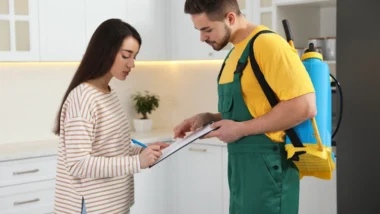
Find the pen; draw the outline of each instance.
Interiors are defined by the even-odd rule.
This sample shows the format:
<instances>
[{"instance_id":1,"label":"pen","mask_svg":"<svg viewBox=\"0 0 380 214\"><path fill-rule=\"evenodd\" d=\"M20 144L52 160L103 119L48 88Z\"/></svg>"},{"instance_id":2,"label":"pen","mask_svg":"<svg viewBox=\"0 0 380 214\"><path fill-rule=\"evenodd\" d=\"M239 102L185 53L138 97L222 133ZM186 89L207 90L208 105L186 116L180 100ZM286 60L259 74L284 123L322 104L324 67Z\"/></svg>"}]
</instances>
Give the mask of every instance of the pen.
<instances>
[{"instance_id":1,"label":"pen","mask_svg":"<svg viewBox=\"0 0 380 214\"><path fill-rule=\"evenodd\" d=\"M138 145L144 148L148 147L144 144L136 140L132 139L132 141L133 143Z\"/></svg>"}]
</instances>

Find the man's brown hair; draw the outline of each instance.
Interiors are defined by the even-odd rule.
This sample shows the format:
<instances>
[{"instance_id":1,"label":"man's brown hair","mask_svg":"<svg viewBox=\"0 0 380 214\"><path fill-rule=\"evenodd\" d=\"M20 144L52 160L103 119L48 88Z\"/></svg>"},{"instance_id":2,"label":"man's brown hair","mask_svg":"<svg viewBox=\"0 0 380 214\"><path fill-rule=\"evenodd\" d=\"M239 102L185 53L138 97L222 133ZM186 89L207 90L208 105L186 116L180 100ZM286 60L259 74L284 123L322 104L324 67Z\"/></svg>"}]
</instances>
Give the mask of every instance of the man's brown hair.
<instances>
[{"instance_id":1,"label":"man's brown hair","mask_svg":"<svg viewBox=\"0 0 380 214\"><path fill-rule=\"evenodd\" d=\"M187 14L195 14L206 13L210 20L215 21L222 21L225 17L225 15L229 12L233 12L240 16L241 13L237 0L186 0L184 8L184 12Z\"/></svg>"}]
</instances>

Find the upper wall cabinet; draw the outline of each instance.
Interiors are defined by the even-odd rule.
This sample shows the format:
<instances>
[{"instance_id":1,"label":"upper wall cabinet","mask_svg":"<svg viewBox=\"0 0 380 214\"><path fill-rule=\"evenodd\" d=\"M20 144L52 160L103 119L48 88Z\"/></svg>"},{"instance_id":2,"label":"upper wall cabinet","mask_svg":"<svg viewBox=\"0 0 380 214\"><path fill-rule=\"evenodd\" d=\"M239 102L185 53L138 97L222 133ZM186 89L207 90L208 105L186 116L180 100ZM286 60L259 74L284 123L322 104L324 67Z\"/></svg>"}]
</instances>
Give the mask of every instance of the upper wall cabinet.
<instances>
[{"instance_id":1,"label":"upper wall cabinet","mask_svg":"<svg viewBox=\"0 0 380 214\"><path fill-rule=\"evenodd\" d=\"M41 61L77 61L82 58L86 45L86 41L85 2L84 0L67 0L63 1L59 0L39 0L39 10L40 32L40 51Z\"/></svg>"},{"instance_id":2,"label":"upper wall cabinet","mask_svg":"<svg viewBox=\"0 0 380 214\"><path fill-rule=\"evenodd\" d=\"M171 42L170 46L172 60L194 60L209 59L213 59L213 49L207 43L201 42L199 30L195 29L191 19L190 15L184 13L184 8L185 0L176 0L171 2L171 14L171 23L169 23L171 26Z\"/></svg>"},{"instance_id":3,"label":"upper wall cabinet","mask_svg":"<svg viewBox=\"0 0 380 214\"><path fill-rule=\"evenodd\" d=\"M119 18L135 27L142 37L142 45L136 60L142 61L169 60L199 60L224 59L228 52L232 49L233 45L229 44L220 51L215 51L206 43L201 41L199 29L195 29L190 15L184 13L184 6L185 0L61 0L0 0L0 61L80 61L95 30L101 23L110 18ZM285 38L282 22L283 18L289 20L296 48L306 48L309 39L314 38L336 37L336 0L237 0L243 14L247 19L255 24L263 24L277 32Z\"/></svg>"},{"instance_id":4,"label":"upper wall cabinet","mask_svg":"<svg viewBox=\"0 0 380 214\"><path fill-rule=\"evenodd\" d=\"M134 0L64 0L0 0L0 61L80 61L85 53L88 43L97 27L106 20L112 18L118 18L129 23L136 28L141 35L143 42L137 60L169 60L167 51L168 47L167 42L169 36L167 23L169 16L166 9L168 0L146 0L142 1Z\"/></svg>"},{"instance_id":5,"label":"upper wall cabinet","mask_svg":"<svg viewBox=\"0 0 380 214\"><path fill-rule=\"evenodd\" d=\"M39 59L39 43L38 20L38 4L37 0L0 0L0 61L35 61Z\"/></svg>"},{"instance_id":6,"label":"upper wall cabinet","mask_svg":"<svg viewBox=\"0 0 380 214\"><path fill-rule=\"evenodd\" d=\"M41 61L80 61L94 32L101 23L111 18L117 18L127 22L137 29L141 35L143 43L140 52L138 56L138 60L163 60L167 59L166 52L165 20L166 14L164 10L166 6L164 1L146 0L142 1L134 0L72 0L66 1L40 0L41 44ZM71 11L69 17L67 11Z\"/></svg>"},{"instance_id":7,"label":"upper wall cabinet","mask_svg":"<svg viewBox=\"0 0 380 214\"><path fill-rule=\"evenodd\" d=\"M167 39L166 21L167 14L165 11L167 0L119 0L85 0L86 16L85 15L86 27L86 44L88 43L94 32L99 25L106 20L112 18L118 18L132 25L139 33L142 39L142 45L136 60L167 60L167 47L166 43Z\"/></svg>"},{"instance_id":8,"label":"upper wall cabinet","mask_svg":"<svg viewBox=\"0 0 380 214\"><path fill-rule=\"evenodd\" d=\"M170 36L168 32L170 26L168 25L169 15L167 10L169 3L174 1L172 0L127 0L128 4L127 9L127 17L125 21L129 23L136 28L142 38L142 45L139 53L136 60L168 60L169 58L168 51L169 47L168 45L170 42L168 38Z\"/></svg>"},{"instance_id":9,"label":"upper wall cabinet","mask_svg":"<svg viewBox=\"0 0 380 214\"><path fill-rule=\"evenodd\" d=\"M85 0L85 13L86 37L86 43L87 45L92 36L95 31L99 25L108 19L112 18L116 18L125 21L127 18L127 1L125 0Z\"/></svg>"},{"instance_id":10,"label":"upper wall cabinet","mask_svg":"<svg viewBox=\"0 0 380 214\"><path fill-rule=\"evenodd\" d=\"M223 49L219 51L213 50L211 46L206 43L201 41L200 31L194 27L194 25L189 14L184 14L184 8L185 0L175 0L177 1L172 1L170 6L171 8L171 24L171 45L170 49L171 55L171 59L176 60L196 60L219 59L223 59L231 49L233 47L230 43ZM245 16L251 21L253 17L252 9L254 4L250 1L244 0L237 0L242 10L243 15Z\"/></svg>"}]
</instances>

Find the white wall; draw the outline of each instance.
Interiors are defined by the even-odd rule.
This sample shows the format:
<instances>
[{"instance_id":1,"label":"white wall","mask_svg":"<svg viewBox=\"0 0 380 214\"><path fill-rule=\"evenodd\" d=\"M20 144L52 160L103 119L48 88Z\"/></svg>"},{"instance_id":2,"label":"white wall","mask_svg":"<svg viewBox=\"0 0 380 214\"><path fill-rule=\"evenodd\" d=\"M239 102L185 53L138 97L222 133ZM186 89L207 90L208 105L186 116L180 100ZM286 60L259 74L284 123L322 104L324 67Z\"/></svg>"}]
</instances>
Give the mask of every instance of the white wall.
<instances>
[{"instance_id":1,"label":"white wall","mask_svg":"<svg viewBox=\"0 0 380 214\"><path fill-rule=\"evenodd\" d=\"M53 123L63 95L74 73L78 63L1 63L0 71L0 144L24 141L32 141L56 137L52 133ZM154 128L171 128L186 117L199 112L208 111L217 111L217 98L216 79L222 61L193 61L191 62L139 62L126 81L112 80L111 85L116 91L129 117L131 126L133 127L132 119L136 116L130 98L131 94L137 91L148 90L159 95L161 99L160 108L151 115L154 122Z\"/></svg>"},{"instance_id":2,"label":"white wall","mask_svg":"<svg viewBox=\"0 0 380 214\"><path fill-rule=\"evenodd\" d=\"M321 28L320 36L323 37L331 37L336 36L336 7L322 7L320 11L320 30Z\"/></svg>"}]
</instances>

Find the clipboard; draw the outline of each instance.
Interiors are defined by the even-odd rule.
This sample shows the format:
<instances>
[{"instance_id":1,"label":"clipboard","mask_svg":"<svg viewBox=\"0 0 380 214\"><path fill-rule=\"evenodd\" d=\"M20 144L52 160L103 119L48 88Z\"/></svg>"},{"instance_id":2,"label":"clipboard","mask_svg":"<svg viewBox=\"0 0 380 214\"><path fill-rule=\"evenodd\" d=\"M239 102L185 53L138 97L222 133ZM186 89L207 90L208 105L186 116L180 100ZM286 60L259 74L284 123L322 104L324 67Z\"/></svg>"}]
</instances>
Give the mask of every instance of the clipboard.
<instances>
[{"instance_id":1,"label":"clipboard","mask_svg":"<svg viewBox=\"0 0 380 214\"><path fill-rule=\"evenodd\" d=\"M167 147L162 150L162 154L160 158L152 165L149 168L153 167L167 158L180 150L191 143L206 135L212 131L216 130L219 127L215 128L211 128L211 123L207 125L190 134L186 136L182 139L179 139L174 142Z\"/></svg>"}]
</instances>

